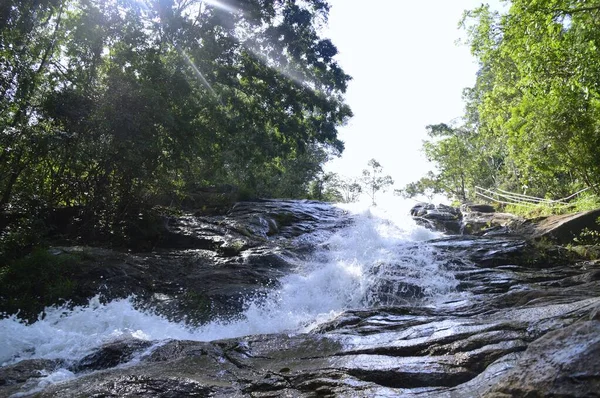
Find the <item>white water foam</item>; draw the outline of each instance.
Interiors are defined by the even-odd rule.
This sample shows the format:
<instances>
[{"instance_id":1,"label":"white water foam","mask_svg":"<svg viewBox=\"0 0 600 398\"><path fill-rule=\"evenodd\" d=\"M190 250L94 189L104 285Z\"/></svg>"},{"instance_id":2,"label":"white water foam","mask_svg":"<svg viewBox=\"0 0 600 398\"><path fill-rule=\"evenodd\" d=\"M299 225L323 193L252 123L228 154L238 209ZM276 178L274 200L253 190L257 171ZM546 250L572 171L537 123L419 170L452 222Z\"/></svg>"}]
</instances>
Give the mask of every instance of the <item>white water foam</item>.
<instances>
[{"instance_id":1,"label":"white water foam","mask_svg":"<svg viewBox=\"0 0 600 398\"><path fill-rule=\"evenodd\" d=\"M194 329L182 323L171 322L157 315L137 310L131 298L102 303L97 296L85 306L72 309L48 308L45 312L45 317L28 326L14 316L0 321L0 363L7 365L24 359L36 358L78 360L107 342L125 337L149 340L184 339L205 341L254 334L284 332L296 333L306 331L348 309L389 303L390 298L416 291L425 300L432 300L451 291L455 284L453 277L440 268L427 245L421 241L440 236L415 225L408 217L397 215L408 213L403 207L394 213L373 209L353 210L355 223L337 232L316 252L313 260L304 264L294 273L282 278L279 288L270 292L263 298L248 302L246 309L236 321L215 321ZM69 378L63 372L58 376Z\"/></svg>"}]
</instances>

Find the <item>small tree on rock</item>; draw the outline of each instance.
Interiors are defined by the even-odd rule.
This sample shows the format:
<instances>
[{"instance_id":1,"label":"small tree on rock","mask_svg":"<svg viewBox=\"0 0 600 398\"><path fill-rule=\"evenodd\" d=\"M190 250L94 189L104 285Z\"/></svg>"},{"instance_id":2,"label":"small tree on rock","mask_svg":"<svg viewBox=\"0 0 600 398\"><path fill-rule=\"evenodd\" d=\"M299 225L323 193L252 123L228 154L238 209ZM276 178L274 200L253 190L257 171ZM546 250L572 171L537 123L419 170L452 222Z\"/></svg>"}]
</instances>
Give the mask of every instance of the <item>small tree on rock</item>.
<instances>
[{"instance_id":1,"label":"small tree on rock","mask_svg":"<svg viewBox=\"0 0 600 398\"><path fill-rule=\"evenodd\" d=\"M394 184L392 177L388 175L383 175L383 169L380 163L376 159L371 159L368 163L369 169L363 169L361 181L364 187L364 190L371 199L372 201L372 205L376 205L375 197L377 192L381 191L385 192L388 187Z\"/></svg>"}]
</instances>

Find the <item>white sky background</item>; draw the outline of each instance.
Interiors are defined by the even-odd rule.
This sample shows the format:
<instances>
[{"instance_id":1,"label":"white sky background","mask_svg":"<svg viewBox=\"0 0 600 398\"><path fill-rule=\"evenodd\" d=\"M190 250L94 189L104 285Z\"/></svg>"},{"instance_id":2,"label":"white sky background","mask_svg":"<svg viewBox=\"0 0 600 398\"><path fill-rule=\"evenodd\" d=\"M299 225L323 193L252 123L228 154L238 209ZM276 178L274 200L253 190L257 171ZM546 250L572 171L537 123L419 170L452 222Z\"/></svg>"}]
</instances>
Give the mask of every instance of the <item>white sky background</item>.
<instances>
[{"instance_id":1,"label":"white sky background","mask_svg":"<svg viewBox=\"0 0 600 398\"><path fill-rule=\"evenodd\" d=\"M466 33L457 28L464 10L476 8L482 4L482 0L421 0L417 1L399 0L330 0L331 8L328 29L324 33L339 49L337 59L344 71L353 77L345 98L355 114L348 125L340 128L339 136L345 143L346 148L342 156L326 165L326 171L332 171L348 177L358 177L370 158L374 158L382 164L384 173L392 176L395 181L394 188L402 188L405 184L417 180L433 167L426 160L421 150L422 141L427 138L425 128L428 124L447 123L463 115L462 89L474 85L477 66L466 44L456 44L458 38L466 39ZM498 4L496 0L488 3Z\"/></svg>"}]
</instances>

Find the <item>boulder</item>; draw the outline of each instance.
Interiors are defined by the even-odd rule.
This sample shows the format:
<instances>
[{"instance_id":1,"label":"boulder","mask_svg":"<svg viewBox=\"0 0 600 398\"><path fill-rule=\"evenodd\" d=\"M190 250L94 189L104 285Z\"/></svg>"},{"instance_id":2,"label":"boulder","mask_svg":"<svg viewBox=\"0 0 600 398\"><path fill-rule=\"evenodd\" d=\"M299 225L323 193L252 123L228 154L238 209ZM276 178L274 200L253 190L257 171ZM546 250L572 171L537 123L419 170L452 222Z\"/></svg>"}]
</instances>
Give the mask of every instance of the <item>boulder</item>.
<instances>
[{"instance_id":1,"label":"boulder","mask_svg":"<svg viewBox=\"0 0 600 398\"><path fill-rule=\"evenodd\" d=\"M524 221L524 219L518 216L508 213L471 211L463 213L462 224L462 233L469 235L483 235L500 231L503 233L510 233L514 226Z\"/></svg>"},{"instance_id":2,"label":"boulder","mask_svg":"<svg viewBox=\"0 0 600 398\"><path fill-rule=\"evenodd\" d=\"M419 203L410 210L410 214L418 224L433 230L451 234L483 235L488 233L495 234L501 233L502 234L510 233L514 225L524 222L523 218L507 213L501 213L495 212L493 206L485 204L464 204L457 208L441 204L437 205L429 203Z\"/></svg>"},{"instance_id":3,"label":"boulder","mask_svg":"<svg viewBox=\"0 0 600 398\"><path fill-rule=\"evenodd\" d=\"M579 237L582 231L586 228L593 231L600 231L600 224L598 220L600 217L600 209L571 214L557 215L530 220L524 223L518 228L517 232L529 236L534 239L546 239L559 244L565 244L572 243L574 239Z\"/></svg>"},{"instance_id":4,"label":"boulder","mask_svg":"<svg viewBox=\"0 0 600 398\"><path fill-rule=\"evenodd\" d=\"M496 209L491 205L487 204L462 204L460 208L460 209L463 214L466 213L476 212L479 213L495 213Z\"/></svg>"},{"instance_id":5,"label":"boulder","mask_svg":"<svg viewBox=\"0 0 600 398\"><path fill-rule=\"evenodd\" d=\"M441 204L435 205L428 203L419 203L410 210L410 214L417 223L418 224L431 229L450 234L460 234L462 225L461 223L462 215L459 209L449 206Z\"/></svg>"}]
</instances>

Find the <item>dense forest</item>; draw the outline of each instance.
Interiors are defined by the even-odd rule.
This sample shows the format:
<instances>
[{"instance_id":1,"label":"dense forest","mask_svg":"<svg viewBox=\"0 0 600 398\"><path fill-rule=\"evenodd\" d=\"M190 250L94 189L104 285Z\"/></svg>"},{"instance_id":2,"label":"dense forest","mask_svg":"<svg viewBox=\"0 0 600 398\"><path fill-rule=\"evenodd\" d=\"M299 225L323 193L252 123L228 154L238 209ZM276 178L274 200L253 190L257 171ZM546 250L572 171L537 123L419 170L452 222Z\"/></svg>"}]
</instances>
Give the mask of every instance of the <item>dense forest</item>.
<instances>
[{"instance_id":1,"label":"dense forest","mask_svg":"<svg viewBox=\"0 0 600 398\"><path fill-rule=\"evenodd\" d=\"M461 25L466 30L472 54L477 58L479 68L475 86L464 91L465 115L458 121L427 126L428 137L423 148L427 158L436 165L436 171L405 187L403 191L404 196L440 192L462 201L475 200L475 187L491 188L557 199L586 188L598 196L600 189L600 2L596 0L514 0L506 3L506 11L493 11L485 5L465 13Z\"/></svg>"},{"instance_id":2,"label":"dense forest","mask_svg":"<svg viewBox=\"0 0 600 398\"><path fill-rule=\"evenodd\" d=\"M101 237L118 237L127 233L128 221L135 220L153 206L175 204L204 189L235 193L234 197L304 197L309 194L309 184L319 178L324 162L344 149L336 131L352 114L343 97L350 78L335 61L336 46L320 34L327 21L329 6L325 0L231 0L223 1L169 0L5 0L0 3L0 208L2 212L2 240L7 241L23 235L23 227L40 235L49 216L61 209Z\"/></svg>"}]
</instances>

